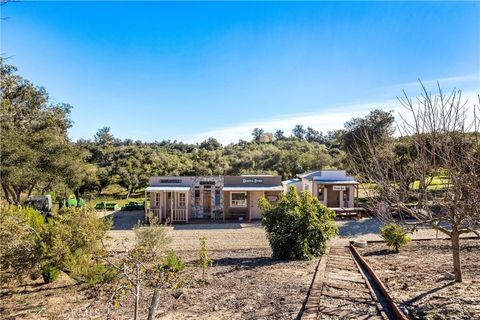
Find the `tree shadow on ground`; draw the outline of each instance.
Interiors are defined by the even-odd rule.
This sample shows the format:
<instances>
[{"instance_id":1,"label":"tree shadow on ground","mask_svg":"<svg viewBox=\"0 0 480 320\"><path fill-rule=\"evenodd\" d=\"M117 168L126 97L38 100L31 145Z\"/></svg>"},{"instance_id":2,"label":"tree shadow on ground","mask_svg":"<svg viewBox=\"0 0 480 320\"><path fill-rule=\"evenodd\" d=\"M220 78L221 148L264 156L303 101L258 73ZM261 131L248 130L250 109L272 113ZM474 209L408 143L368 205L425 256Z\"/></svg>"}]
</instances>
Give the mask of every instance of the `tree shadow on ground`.
<instances>
[{"instance_id":1,"label":"tree shadow on ground","mask_svg":"<svg viewBox=\"0 0 480 320\"><path fill-rule=\"evenodd\" d=\"M368 234L379 234L382 224L379 219L375 218L366 218L358 220L356 219L342 220L337 220L339 227L339 237L345 237L360 236Z\"/></svg>"},{"instance_id":2,"label":"tree shadow on ground","mask_svg":"<svg viewBox=\"0 0 480 320\"><path fill-rule=\"evenodd\" d=\"M379 250L371 252L367 252L362 255L364 256L384 256L388 255L397 254L397 253L395 250L391 249L383 249Z\"/></svg>"},{"instance_id":3,"label":"tree shadow on ground","mask_svg":"<svg viewBox=\"0 0 480 320\"><path fill-rule=\"evenodd\" d=\"M215 266L233 266L235 269L223 272L219 272L218 274L223 274L233 272L239 270L253 270L251 269L266 267L281 264L285 264L289 262L289 260L283 260L275 259L271 257L242 257L238 258L227 258L213 259L212 263Z\"/></svg>"},{"instance_id":4,"label":"tree shadow on ground","mask_svg":"<svg viewBox=\"0 0 480 320\"><path fill-rule=\"evenodd\" d=\"M455 281L451 281L432 289L426 292L420 294L404 302L409 305L415 303L419 301L425 297L429 295L439 291L447 287L451 286L455 284Z\"/></svg>"},{"instance_id":5,"label":"tree shadow on ground","mask_svg":"<svg viewBox=\"0 0 480 320\"><path fill-rule=\"evenodd\" d=\"M241 223L213 223L211 224L207 223L201 224L182 224L174 225L172 226L174 230L212 230L231 229L242 229L242 227Z\"/></svg>"},{"instance_id":6,"label":"tree shadow on ground","mask_svg":"<svg viewBox=\"0 0 480 320\"><path fill-rule=\"evenodd\" d=\"M111 217L113 224L111 230L131 230L138 224L143 222L144 218L144 211L117 211L112 214L107 216L107 218Z\"/></svg>"}]
</instances>

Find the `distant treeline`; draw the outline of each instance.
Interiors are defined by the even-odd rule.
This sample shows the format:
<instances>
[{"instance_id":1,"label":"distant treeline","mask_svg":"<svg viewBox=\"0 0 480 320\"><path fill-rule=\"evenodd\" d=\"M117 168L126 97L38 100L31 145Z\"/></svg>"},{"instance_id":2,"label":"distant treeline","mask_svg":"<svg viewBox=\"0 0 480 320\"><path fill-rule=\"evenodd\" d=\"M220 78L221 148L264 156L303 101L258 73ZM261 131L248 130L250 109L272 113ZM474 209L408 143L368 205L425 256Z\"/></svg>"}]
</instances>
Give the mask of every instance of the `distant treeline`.
<instances>
[{"instance_id":1,"label":"distant treeline","mask_svg":"<svg viewBox=\"0 0 480 320\"><path fill-rule=\"evenodd\" d=\"M256 127L252 133L252 140L222 145L213 137L195 145L175 141L147 142L115 139L108 127L100 128L92 140L68 141L68 130L71 126L70 113L71 105L50 102L46 89L36 86L17 74L15 67L5 64L2 58L1 63L2 88L1 115L1 182L3 195L8 202L19 203L22 197L34 193L45 193L55 191L58 196L70 193L98 195L109 185L118 184L126 189L129 194L147 185L149 177L155 175L228 175L251 174L276 174L289 178L309 170L325 168L348 168L346 157L363 156L359 147L358 133L366 130L377 143L389 143L396 140L393 136L394 117L391 112L375 109L366 117L353 119L346 123L344 128L323 134L321 128L317 129L296 125L288 137L281 130L271 133Z\"/></svg>"}]
</instances>

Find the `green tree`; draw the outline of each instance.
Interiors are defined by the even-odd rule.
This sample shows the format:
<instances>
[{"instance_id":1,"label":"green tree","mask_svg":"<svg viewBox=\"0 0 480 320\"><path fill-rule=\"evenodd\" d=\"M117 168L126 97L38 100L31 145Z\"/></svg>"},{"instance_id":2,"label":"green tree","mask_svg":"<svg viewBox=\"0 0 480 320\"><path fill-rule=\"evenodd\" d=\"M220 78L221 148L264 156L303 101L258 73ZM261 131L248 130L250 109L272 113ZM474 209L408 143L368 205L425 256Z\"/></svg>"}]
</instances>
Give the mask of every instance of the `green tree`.
<instances>
[{"instance_id":1,"label":"green tree","mask_svg":"<svg viewBox=\"0 0 480 320\"><path fill-rule=\"evenodd\" d=\"M284 131L279 129L280 130L276 130L274 134L274 138L277 140L282 140L286 139L286 137L284 133Z\"/></svg>"},{"instance_id":2,"label":"green tree","mask_svg":"<svg viewBox=\"0 0 480 320\"><path fill-rule=\"evenodd\" d=\"M201 237L200 240L200 246L198 263L202 270L202 282L204 286L206 283L206 281L205 277L207 268L209 267L212 261L211 260L208 255L207 242L207 237Z\"/></svg>"},{"instance_id":3,"label":"green tree","mask_svg":"<svg viewBox=\"0 0 480 320\"><path fill-rule=\"evenodd\" d=\"M303 126L304 125L295 125L295 126L292 131L293 136L297 139L302 140L305 138L306 131Z\"/></svg>"},{"instance_id":4,"label":"green tree","mask_svg":"<svg viewBox=\"0 0 480 320\"><path fill-rule=\"evenodd\" d=\"M265 198L260 199L259 204L262 209L262 224L265 228L272 250L274 258L285 259L310 259L325 253L327 241L336 236L338 231L334 222L335 212L322 205L318 199L307 192L300 194L292 187L287 194L281 197L277 203L273 205Z\"/></svg>"},{"instance_id":5,"label":"green tree","mask_svg":"<svg viewBox=\"0 0 480 320\"><path fill-rule=\"evenodd\" d=\"M40 188L43 192L50 189L59 182L65 182L70 185L74 185L78 182L77 169L82 165L84 154L68 141L67 130L71 126L70 115L71 106L64 104L51 104L45 89L35 86L15 73L17 68L6 64L0 57L1 89L0 122L1 132L0 147L2 151L1 166L1 185L7 201L11 203L20 204L22 194L30 195L36 188Z\"/></svg>"},{"instance_id":6,"label":"green tree","mask_svg":"<svg viewBox=\"0 0 480 320\"><path fill-rule=\"evenodd\" d=\"M260 138L264 132L264 130L260 128L254 128L253 133L252 131L253 140L255 141L259 141L260 139Z\"/></svg>"},{"instance_id":7,"label":"green tree","mask_svg":"<svg viewBox=\"0 0 480 320\"><path fill-rule=\"evenodd\" d=\"M412 239L407 235L407 231L401 226L397 224L391 223L380 228L380 233L382 237L386 242L388 246L393 247L398 254L400 248L405 245Z\"/></svg>"}]
</instances>

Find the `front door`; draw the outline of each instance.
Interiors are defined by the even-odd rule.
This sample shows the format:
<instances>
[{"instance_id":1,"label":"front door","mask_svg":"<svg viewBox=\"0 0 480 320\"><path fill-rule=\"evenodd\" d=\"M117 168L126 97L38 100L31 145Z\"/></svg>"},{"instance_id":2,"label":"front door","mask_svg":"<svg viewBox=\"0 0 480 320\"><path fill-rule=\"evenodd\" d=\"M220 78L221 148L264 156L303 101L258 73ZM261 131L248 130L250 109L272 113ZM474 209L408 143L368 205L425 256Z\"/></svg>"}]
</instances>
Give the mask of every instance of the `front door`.
<instances>
[{"instance_id":1,"label":"front door","mask_svg":"<svg viewBox=\"0 0 480 320\"><path fill-rule=\"evenodd\" d=\"M339 191L333 190L334 189L330 186L327 190L327 207L339 207L339 202L340 200L339 195Z\"/></svg>"},{"instance_id":2,"label":"front door","mask_svg":"<svg viewBox=\"0 0 480 320\"><path fill-rule=\"evenodd\" d=\"M172 192L167 192L166 203L166 217L167 219L172 217L171 212L172 214L172 200Z\"/></svg>"},{"instance_id":3,"label":"front door","mask_svg":"<svg viewBox=\"0 0 480 320\"><path fill-rule=\"evenodd\" d=\"M209 189L207 189L203 191L203 209L204 213L210 214L211 212L211 190Z\"/></svg>"}]
</instances>

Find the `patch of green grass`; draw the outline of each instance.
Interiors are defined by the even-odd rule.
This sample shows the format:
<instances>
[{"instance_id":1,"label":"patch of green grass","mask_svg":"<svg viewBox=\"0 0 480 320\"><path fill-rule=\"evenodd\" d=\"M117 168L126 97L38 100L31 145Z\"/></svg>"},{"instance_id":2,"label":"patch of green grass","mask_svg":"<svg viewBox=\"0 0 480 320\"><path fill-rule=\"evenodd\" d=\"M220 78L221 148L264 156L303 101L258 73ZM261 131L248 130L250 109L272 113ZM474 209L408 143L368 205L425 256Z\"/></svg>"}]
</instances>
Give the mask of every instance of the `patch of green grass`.
<instances>
[{"instance_id":1,"label":"patch of green grass","mask_svg":"<svg viewBox=\"0 0 480 320\"><path fill-rule=\"evenodd\" d=\"M128 199L118 199L110 197L103 197L96 199L89 202L89 205L95 206L96 204L101 202L112 203L116 203L120 206L123 206L131 202L134 202L143 203L144 199L144 197L131 197Z\"/></svg>"},{"instance_id":2,"label":"patch of green grass","mask_svg":"<svg viewBox=\"0 0 480 320\"><path fill-rule=\"evenodd\" d=\"M449 182L448 178L444 176L435 176L437 177L433 177L431 181L429 179L431 178L427 178L427 182L428 184L427 189L430 190L440 190L446 188ZM420 185L420 181L418 180L411 184L411 188L415 190L415 189L419 189Z\"/></svg>"}]
</instances>

